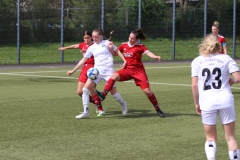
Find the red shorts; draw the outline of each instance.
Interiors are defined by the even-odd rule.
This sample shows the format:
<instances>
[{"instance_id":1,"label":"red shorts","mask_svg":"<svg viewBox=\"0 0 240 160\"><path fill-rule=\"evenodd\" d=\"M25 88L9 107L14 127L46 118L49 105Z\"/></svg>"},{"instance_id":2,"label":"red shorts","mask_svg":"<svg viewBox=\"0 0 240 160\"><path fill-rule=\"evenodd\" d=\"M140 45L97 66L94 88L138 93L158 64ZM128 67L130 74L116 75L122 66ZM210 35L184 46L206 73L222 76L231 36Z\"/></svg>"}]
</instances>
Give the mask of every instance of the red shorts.
<instances>
[{"instance_id":1,"label":"red shorts","mask_svg":"<svg viewBox=\"0 0 240 160\"><path fill-rule=\"evenodd\" d=\"M150 88L150 87L147 75L145 71L144 67L128 67L124 69L122 69L116 72L118 73L120 77L120 81L125 81L129 80L134 79L136 85L140 87L141 89Z\"/></svg>"},{"instance_id":2,"label":"red shorts","mask_svg":"<svg viewBox=\"0 0 240 160\"><path fill-rule=\"evenodd\" d=\"M87 73L88 69L94 67L94 64L84 64L82 67L82 69L79 75L78 82L86 83L86 82L88 78Z\"/></svg>"}]
</instances>

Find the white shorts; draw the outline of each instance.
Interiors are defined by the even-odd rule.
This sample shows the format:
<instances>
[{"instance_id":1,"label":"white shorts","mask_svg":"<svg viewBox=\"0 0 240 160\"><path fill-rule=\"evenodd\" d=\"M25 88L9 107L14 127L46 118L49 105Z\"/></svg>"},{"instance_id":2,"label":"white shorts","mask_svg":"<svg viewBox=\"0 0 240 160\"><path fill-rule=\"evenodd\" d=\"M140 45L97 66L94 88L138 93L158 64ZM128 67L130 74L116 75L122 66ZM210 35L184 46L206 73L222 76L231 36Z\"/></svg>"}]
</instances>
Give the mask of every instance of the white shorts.
<instances>
[{"instance_id":1,"label":"white shorts","mask_svg":"<svg viewBox=\"0 0 240 160\"><path fill-rule=\"evenodd\" d=\"M108 81L112 74L105 75L101 75L99 74L98 78L96 80L92 80L96 85L102 80L106 81L104 82ZM114 87L116 87L116 81L113 86Z\"/></svg>"},{"instance_id":2,"label":"white shorts","mask_svg":"<svg viewBox=\"0 0 240 160\"><path fill-rule=\"evenodd\" d=\"M220 118L222 124L227 124L235 121L236 119L235 113L235 109L233 105L232 107L225 108L217 110L209 111L203 111L203 110L201 111L202 121L203 124L212 125L216 125L217 123L217 118L218 114Z\"/></svg>"}]
</instances>

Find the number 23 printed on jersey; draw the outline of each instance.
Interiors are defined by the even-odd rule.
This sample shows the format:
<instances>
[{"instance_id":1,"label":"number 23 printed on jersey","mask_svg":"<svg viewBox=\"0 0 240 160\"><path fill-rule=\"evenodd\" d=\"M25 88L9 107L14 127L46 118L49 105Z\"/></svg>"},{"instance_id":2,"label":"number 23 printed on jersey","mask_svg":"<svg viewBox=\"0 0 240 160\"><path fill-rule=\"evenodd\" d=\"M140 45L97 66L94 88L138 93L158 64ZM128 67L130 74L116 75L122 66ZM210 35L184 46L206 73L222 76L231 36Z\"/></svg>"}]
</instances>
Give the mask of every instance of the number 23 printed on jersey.
<instances>
[{"instance_id":1,"label":"number 23 printed on jersey","mask_svg":"<svg viewBox=\"0 0 240 160\"><path fill-rule=\"evenodd\" d=\"M222 76L221 69L217 68L214 68L212 72L211 71L209 68L204 68L202 71L202 76L205 77L204 86L203 85L203 90L209 90L213 88L214 89L220 89L222 85L221 76ZM211 77L215 79L215 81L212 81L212 84L210 80Z\"/></svg>"}]
</instances>

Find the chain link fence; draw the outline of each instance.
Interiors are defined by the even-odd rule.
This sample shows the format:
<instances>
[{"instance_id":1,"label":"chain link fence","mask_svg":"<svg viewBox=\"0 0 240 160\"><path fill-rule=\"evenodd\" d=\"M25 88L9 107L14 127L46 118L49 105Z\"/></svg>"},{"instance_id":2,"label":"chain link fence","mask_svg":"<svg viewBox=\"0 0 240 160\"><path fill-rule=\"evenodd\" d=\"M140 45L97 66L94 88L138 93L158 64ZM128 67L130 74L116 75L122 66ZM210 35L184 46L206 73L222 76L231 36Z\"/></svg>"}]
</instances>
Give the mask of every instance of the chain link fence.
<instances>
[{"instance_id":1,"label":"chain link fence","mask_svg":"<svg viewBox=\"0 0 240 160\"><path fill-rule=\"evenodd\" d=\"M141 17L141 27L147 37L147 41L141 41L154 53L161 56L165 60L190 60L194 58L198 55L198 47L204 34L204 10L203 5L193 4L185 11L180 10L177 6L176 10L175 29L173 31L173 11L172 4L163 4L161 7L157 6L155 12L147 13L146 10L142 10ZM24 5L20 4L20 64L53 63L61 63L61 52L57 50L61 44L61 2L54 5L44 4L43 7L35 6L32 4ZM102 27L102 19L101 15L102 13L101 2L94 7L70 6L64 6L64 46L75 44L83 41L82 36L83 31ZM111 40L117 45L128 40L129 33L137 28L139 24L138 6L132 7L121 7L109 8L105 5L104 12L104 32L108 38L111 31L115 31ZM17 49L17 4L5 7L0 5L0 19L1 23L0 28L0 64L18 64L17 57L18 56ZM209 8L207 12L207 33L210 33L212 24L216 20L220 22L220 34L224 36L227 40L228 54L232 56L233 42L233 7L223 10L216 10ZM64 52L64 59L63 63L72 63L78 60L82 57L77 50L68 50ZM238 37L239 33L237 29L236 36L236 58L240 57L239 49L240 43ZM173 42L173 32L175 32L175 57L172 56ZM236 28L239 28L238 23Z\"/></svg>"}]
</instances>

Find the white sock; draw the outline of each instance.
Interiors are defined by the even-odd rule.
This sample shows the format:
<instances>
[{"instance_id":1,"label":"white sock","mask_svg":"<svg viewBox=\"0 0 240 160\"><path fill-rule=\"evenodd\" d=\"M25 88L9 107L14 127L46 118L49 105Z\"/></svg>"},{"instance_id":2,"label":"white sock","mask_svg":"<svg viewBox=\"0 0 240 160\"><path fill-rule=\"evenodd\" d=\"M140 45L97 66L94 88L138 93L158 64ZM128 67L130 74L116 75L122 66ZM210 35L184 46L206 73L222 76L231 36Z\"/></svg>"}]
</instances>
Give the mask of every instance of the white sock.
<instances>
[{"instance_id":1,"label":"white sock","mask_svg":"<svg viewBox=\"0 0 240 160\"><path fill-rule=\"evenodd\" d=\"M217 150L216 143L214 141L210 140L208 141L206 141L205 146L205 151L207 158L208 159L212 158L215 159L216 151Z\"/></svg>"},{"instance_id":2,"label":"white sock","mask_svg":"<svg viewBox=\"0 0 240 160\"><path fill-rule=\"evenodd\" d=\"M86 113L88 113L89 101L89 90L87 88L83 88L82 100L84 109L85 114Z\"/></svg>"},{"instance_id":3,"label":"white sock","mask_svg":"<svg viewBox=\"0 0 240 160\"><path fill-rule=\"evenodd\" d=\"M124 102L124 101L122 97L119 93L114 93L116 94L112 95L115 100L120 103L120 104Z\"/></svg>"},{"instance_id":4,"label":"white sock","mask_svg":"<svg viewBox=\"0 0 240 160\"><path fill-rule=\"evenodd\" d=\"M230 160L240 160L240 152L238 148L237 150L231 151L229 151L229 156Z\"/></svg>"}]
</instances>

